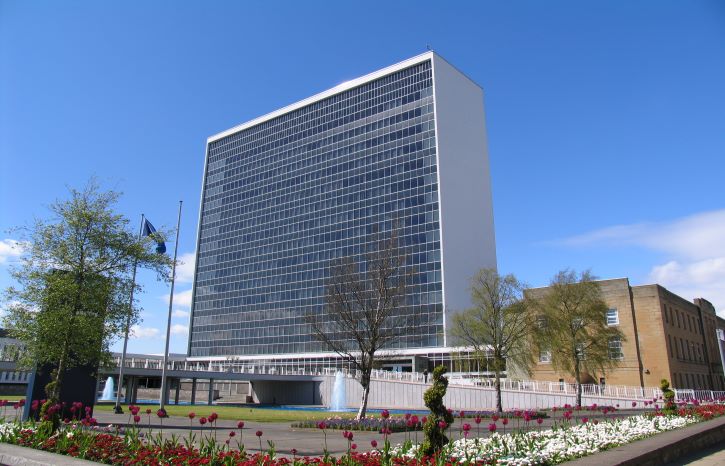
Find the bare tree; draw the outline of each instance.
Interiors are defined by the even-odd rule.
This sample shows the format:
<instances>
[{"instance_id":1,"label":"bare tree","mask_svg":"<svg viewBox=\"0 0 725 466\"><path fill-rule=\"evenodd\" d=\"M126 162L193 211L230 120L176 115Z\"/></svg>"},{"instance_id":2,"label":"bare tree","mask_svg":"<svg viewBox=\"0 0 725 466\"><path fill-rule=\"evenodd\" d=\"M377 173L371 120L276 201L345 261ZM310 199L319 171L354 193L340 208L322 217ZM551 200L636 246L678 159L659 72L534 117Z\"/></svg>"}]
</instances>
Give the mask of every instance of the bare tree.
<instances>
[{"instance_id":1,"label":"bare tree","mask_svg":"<svg viewBox=\"0 0 725 466\"><path fill-rule=\"evenodd\" d=\"M397 229L393 228L387 235L374 233L369 249L362 255L362 260L346 257L333 262L326 292L326 304L323 313L307 314L307 320L316 338L353 365L359 373L359 381L363 390L361 402L357 418L362 419L366 416L371 374L379 351L389 346L415 323L415 306L405 315L403 307L405 294L411 273L405 271L405 256L400 246Z\"/></svg>"},{"instance_id":2,"label":"bare tree","mask_svg":"<svg viewBox=\"0 0 725 466\"><path fill-rule=\"evenodd\" d=\"M623 342L625 337L618 327L607 325L607 306L603 299L599 284L588 270L580 274L570 270L563 270L556 274L547 289L537 290L537 312L539 316L538 335L536 340L541 351L550 351L552 365L558 370L565 371L574 377L577 385L576 405L581 407L582 389L581 384L583 372L594 375L614 367L619 363L620 354L609 346L614 341Z\"/></svg>"},{"instance_id":3,"label":"bare tree","mask_svg":"<svg viewBox=\"0 0 725 466\"><path fill-rule=\"evenodd\" d=\"M501 276L493 269L481 269L471 280L471 292L473 307L453 316L451 334L458 339L459 344L470 346L480 362L489 359L489 368L493 370L495 378L496 400L496 410L502 413L501 380L502 372L514 365L528 373L533 363L531 339L533 327L530 308L523 296L524 286L512 275Z\"/></svg>"}]
</instances>

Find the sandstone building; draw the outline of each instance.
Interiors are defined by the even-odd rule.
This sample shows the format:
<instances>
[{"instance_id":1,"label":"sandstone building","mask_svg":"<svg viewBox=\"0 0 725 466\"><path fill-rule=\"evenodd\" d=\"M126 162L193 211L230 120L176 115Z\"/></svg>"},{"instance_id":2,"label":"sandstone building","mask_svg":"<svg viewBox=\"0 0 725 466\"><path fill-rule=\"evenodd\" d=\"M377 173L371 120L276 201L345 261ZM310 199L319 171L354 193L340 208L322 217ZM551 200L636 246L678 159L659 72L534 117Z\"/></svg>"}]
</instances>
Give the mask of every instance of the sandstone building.
<instances>
[{"instance_id":1,"label":"sandstone building","mask_svg":"<svg viewBox=\"0 0 725 466\"><path fill-rule=\"evenodd\" d=\"M610 357L620 360L620 365L606 374L587 374L584 383L591 383L651 387L658 386L662 378L669 380L674 388L685 389L725 390L722 348L725 348L725 320L718 317L712 304L704 299L698 298L691 302L656 284L631 286L627 278L599 281L603 297L608 306L607 321L608 325L619 325L625 337L624 341L610 341ZM549 355L545 352L539 355L530 378L536 380L573 382L571 375L558 373L552 366ZM536 294L545 293L547 288L538 288L530 291Z\"/></svg>"}]
</instances>

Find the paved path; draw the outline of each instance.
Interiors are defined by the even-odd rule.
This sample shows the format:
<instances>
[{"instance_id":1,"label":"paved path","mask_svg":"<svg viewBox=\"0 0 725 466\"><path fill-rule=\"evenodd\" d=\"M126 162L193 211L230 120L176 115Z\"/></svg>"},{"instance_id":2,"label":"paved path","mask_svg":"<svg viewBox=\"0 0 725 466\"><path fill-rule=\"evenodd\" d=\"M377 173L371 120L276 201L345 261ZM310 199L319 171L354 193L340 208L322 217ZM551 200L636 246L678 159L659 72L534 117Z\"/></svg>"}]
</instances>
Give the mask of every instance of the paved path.
<instances>
[{"instance_id":1,"label":"paved path","mask_svg":"<svg viewBox=\"0 0 725 466\"><path fill-rule=\"evenodd\" d=\"M247 451L256 452L260 450L259 440L255 435L255 431L262 431L262 450L268 449L267 440L273 441L278 453L292 456L292 449L296 449L298 456L314 456L323 455L325 436L321 430L308 428L291 428L291 422L246 422L243 431L243 442ZM207 425L202 430L197 418L192 423L198 441L200 433L206 437L214 436L219 443L229 440L229 431L235 431L235 437L231 438L231 445L235 446L240 437L237 421L218 420L216 431ZM183 417L173 416L163 420L163 435L169 438L172 434L178 436L189 436L190 419ZM342 431L327 429L327 449L332 454L338 455L346 452L348 447L347 440L343 438ZM377 432L355 431L353 441L358 447L358 451L368 451L372 449L370 441L375 440L382 447L383 436ZM97 411L96 416L99 425L118 424L125 425L129 420L128 413L118 415L111 412ZM478 427L472 419L468 418L463 421L472 425L471 436L484 437L489 436L488 427L492 420L484 419ZM388 436L392 445L402 443L408 438L416 442L416 433L399 432ZM448 435L456 440L461 437L461 419L456 419L453 427ZM543 429L551 427L554 419L545 419L541 425L531 421L529 429ZM151 420L152 435L161 431L158 418L152 413ZM581 411L576 416L580 418L586 417L592 419L605 417L600 413L592 413ZM507 430L525 426L522 420L511 420ZM146 431L149 419L144 412L140 426ZM615 416L631 416L635 411L618 411ZM500 433L504 431L500 419L497 424ZM423 435L419 430L417 440L422 441ZM556 421L561 420L561 413L556 413Z\"/></svg>"},{"instance_id":2,"label":"paved path","mask_svg":"<svg viewBox=\"0 0 725 466\"><path fill-rule=\"evenodd\" d=\"M322 455L324 448L325 436L320 429L294 429L290 427L291 422L261 422L245 421L243 432L243 440L246 450L254 453L260 451L260 443L254 432L262 431L262 449L267 450L267 440L274 442L277 452L286 456L292 456L292 448L297 450L297 456L313 456ZM236 447L236 442L241 439L237 421L218 420L216 429L206 426L201 428L197 418L192 423L198 441L200 434L207 438L213 435L219 443L229 440L229 432L234 431L235 435L231 440L231 445ZM172 416L163 420L163 433L164 437L177 436L189 436L190 423L188 418ZM347 451L348 445L347 440L343 438L342 431L327 429L327 447L330 453L338 455ZM358 451L367 451L371 449L370 441L374 440L382 445L383 436L376 432L365 432L355 431L353 442L358 446ZM108 412L96 412L96 418L100 426L111 424L127 424L128 414L118 415ZM161 431L159 419L153 414L151 418L152 436ZM396 433L389 436L392 444L401 443L406 439L406 433ZM144 413L140 425L145 433L148 423L148 417ZM422 433L418 432L418 437L422 439Z\"/></svg>"},{"instance_id":3,"label":"paved path","mask_svg":"<svg viewBox=\"0 0 725 466\"><path fill-rule=\"evenodd\" d=\"M682 466L686 465L691 466L725 466L725 444L712 447L686 456L675 462L668 463L664 466Z\"/></svg>"}]
</instances>

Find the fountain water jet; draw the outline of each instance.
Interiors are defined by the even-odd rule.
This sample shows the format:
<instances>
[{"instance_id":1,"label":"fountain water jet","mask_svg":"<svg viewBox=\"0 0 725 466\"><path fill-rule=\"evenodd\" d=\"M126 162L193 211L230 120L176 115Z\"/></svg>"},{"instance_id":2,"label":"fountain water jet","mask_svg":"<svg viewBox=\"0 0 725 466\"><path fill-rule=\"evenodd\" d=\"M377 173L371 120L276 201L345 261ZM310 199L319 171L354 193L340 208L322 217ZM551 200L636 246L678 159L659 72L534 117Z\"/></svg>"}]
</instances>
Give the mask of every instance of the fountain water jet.
<instances>
[{"instance_id":1,"label":"fountain water jet","mask_svg":"<svg viewBox=\"0 0 725 466\"><path fill-rule=\"evenodd\" d=\"M336 374L334 383L332 391L331 403L329 409L331 411L346 411L346 398L345 377L342 371L338 371Z\"/></svg>"},{"instance_id":2,"label":"fountain water jet","mask_svg":"<svg viewBox=\"0 0 725 466\"><path fill-rule=\"evenodd\" d=\"M114 379L109 376L106 381L103 392L99 400L107 401L111 401L115 400Z\"/></svg>"}]
</instances>

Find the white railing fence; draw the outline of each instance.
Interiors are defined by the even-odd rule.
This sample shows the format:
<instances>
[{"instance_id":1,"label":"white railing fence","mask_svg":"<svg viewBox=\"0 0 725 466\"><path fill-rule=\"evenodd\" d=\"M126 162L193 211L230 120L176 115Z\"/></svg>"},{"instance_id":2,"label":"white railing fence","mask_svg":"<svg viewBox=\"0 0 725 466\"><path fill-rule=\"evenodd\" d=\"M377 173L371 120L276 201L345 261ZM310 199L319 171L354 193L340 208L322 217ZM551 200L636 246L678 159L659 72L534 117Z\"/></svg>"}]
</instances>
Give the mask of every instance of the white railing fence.
<instances>
[{"instance_id":1,"label":"white railing fence","mask_svg":"<svg viewBox=\"0 0 725 466\"><path fill-rule=\"evenodd\" d=\"M233 361L178 361L168 361L167 370L193 372L207 372L292 376L332 376L341 371L348 377L359 378L359 372L353 369L318 366L298 366L286 364L273 364ZM612 385L582 384L582 395L610 398L619 398L644 401L661 399L662 393L658 387L644 387ZM501 388L506 391L564 395L576 394L576 384L560 382L525 381L501 379ZM430 381L430 374L415 372L397 372L382 370L373 370L371 376L375 380L425 383ZM450 385L491 389L495 389L495 380L487 377L474 377L457 373L448 375ZM708 390L674 389L677 401L708 400L717 400L725 398L725 392ZM125 367L157 370L161 370L162 360L155 358L126 358ZM116 357L114 361L116 368L120 363L120 357Z\"/></svg>"}]
</instances>

